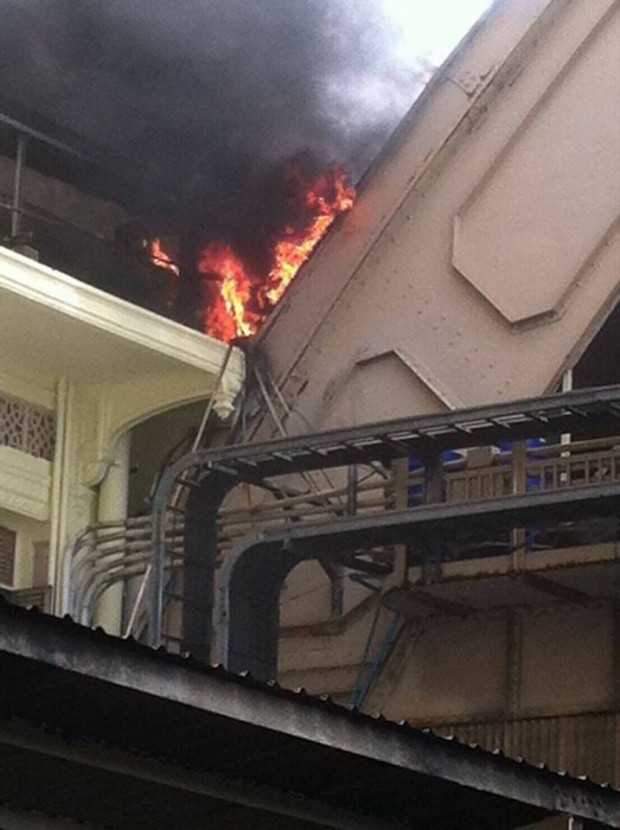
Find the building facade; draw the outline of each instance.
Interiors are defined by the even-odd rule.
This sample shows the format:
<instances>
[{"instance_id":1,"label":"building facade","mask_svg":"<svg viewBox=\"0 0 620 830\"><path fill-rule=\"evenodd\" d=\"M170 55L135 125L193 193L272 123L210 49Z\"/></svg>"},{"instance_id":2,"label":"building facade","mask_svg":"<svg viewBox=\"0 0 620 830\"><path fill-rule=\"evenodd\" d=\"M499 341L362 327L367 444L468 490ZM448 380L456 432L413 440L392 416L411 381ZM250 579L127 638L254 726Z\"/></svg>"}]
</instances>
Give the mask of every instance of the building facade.
<instances>
[{"instance_id":1,"label":"building facade","mask_svg":"<svg viewBox=\"0 0 620 830\"><path fill-rule=\"evenodd\" d=\"M616 358L620 195L620 6L613 0L504 0L496 3L438 72L362 183L355 208L340 220L287 293L254 344L261 358L251 364L241 438L247 443L411 416L422 416L620 381ZM331 570L315 562L302 562L287 579L282 590L279 681L305 688L515 755L620 785L620 610L618 529L609 521L584 529L566 521L558 528L517 528L508 536L476 539L469 555L440 558L430 570L397 546L373 546L350 564ZM190 426L197 427L210 395L223 416L231 412L245 372L242 353L132 304L133 294L109 275L102 290L74 280L88 264L66 266L71 277L36 261L37 239L11 235L14 251L0 251L2 365L0 383L4 459L0 479L2 566L6 593L48 588L50 609L115 632L139 634L151 567L151 519L143 499ZM415 467L355 464L323 474L296 473L266 490L246 480L225 502L219 518L221 564L241 537L270 528L355 513L408 508L421 491ZM620 465L617 436L576 436L563 432L536 446L492 443L445 460L445 500L473 506L493 497L619 481ZM11 203L8 219L78 197L66 182L51 202L40 171L21 181L7 162L20 203ZM170 540L167 594L178 594L184 563L183 497L174 491L163 536ZM128 223L123 210L91 195L74 213L103 239ZM182 623L173 602L165 610L166 645L182 650Z\"/></svg>"}]
</instances>

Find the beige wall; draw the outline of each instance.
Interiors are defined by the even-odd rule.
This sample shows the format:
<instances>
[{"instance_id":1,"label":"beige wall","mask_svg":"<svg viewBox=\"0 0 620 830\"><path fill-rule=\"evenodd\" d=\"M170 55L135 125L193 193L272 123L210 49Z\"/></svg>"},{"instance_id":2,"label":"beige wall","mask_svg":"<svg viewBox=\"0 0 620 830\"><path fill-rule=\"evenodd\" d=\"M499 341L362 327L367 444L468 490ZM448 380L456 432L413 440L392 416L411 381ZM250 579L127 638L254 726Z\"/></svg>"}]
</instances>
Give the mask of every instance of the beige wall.
<instances>
[{"instance_id":1,"label":"beige wall","mask_svg":"<svg viewBox=\"0 0 620 830\"><path fill-rule=\"evenodd\" d=\"M419 723L457 722L483 718L490 720L505 715L528 718L612 709L614 705L612 611L610 607L577 610L551 606L540 609L526 609L516 612L521 630L516 644L512 620L504 613L472 620L432 619L413 627L405 633L400 649L407 649L406 661L400 657L398 673L386 672L384 688L378 685L369 706L378 705L390 717L403 717ZM510 660L515 662L510 680Z\"/></svg>"},{"instance_id":2,"label":"beige wall","mask_svg":"<svg viewBox=\"0 0 620 830\"><path fill-rule=\"evenodd\" d=\"M620 263L620 240L617 223L620 212L620 115L616 102L620 99L620 7L610 0L573 3L560 1L532 3L500 2L482 32L474 33L461 53L436 77L382 163L372 173L355 206L293 286L265 330L262 341L283 390L303 418L291 418L290 429L320 428L410 413L528 396L552 389L565 368L574 361L615 301Z\"/></svg>"}]
</instances>

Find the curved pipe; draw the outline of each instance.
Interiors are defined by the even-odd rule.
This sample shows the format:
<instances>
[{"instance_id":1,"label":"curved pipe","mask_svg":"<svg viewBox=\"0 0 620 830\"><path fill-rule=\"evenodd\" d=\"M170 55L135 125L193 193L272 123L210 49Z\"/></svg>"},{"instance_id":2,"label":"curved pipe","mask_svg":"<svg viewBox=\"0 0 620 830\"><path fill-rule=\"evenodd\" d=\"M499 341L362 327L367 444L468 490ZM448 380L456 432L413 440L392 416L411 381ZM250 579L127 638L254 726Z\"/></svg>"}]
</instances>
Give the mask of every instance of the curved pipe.
<instances>
[{"instance_id":1,"label":"curved pipe","mask_svg":"<svg viewBox=\"0 0 620 830\"><path fill-rule=\"evenodd\" d=\"M295 551L282 545L282 541L272 542L263 541L262 534L241 539L228 557L217 575L217 587L215 617L218 659L230 672L248 671L255 679L267 681L275 679L277 668L278 643L280 619L279 599L284 581L293 568L306 558L313 558L312 553L304 553L299 548Z\"/></svg>"}]
</instances>

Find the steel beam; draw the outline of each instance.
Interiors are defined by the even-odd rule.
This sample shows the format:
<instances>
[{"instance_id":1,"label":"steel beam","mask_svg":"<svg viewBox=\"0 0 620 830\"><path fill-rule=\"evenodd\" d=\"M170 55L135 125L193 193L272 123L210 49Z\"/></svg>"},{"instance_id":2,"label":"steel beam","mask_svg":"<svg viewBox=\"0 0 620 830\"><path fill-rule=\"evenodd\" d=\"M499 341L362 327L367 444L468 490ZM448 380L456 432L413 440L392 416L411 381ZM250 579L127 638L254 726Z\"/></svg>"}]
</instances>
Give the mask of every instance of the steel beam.
<instances>
[{"instance_id":1,"label":"steel beam","mask_svg":"<svg viewBox=\"0 0 620 830\"><path fill-rule=\"evenodd\" d=\"M597 434L611 434L620 429L620 385L591 390L582 390L512 402L373 423L342 429L281 439L249 445L239 445L187 454L165 470L154 498L165 498L170 485L183 471L192 467L210 468L216 465L233 464L242 481L245 472L264 477L305 470L321 469L358 463L422 455L447 449L490 444L502 441L554 435L562 431L570 431L577 436L585 430Z\"/></svg>"},{"instance_id":2,"label":"steel beam","mask_svg":"<svg viewBox=\"0 0 620 830\"><path fill-rule=\"evenodd\" d=\"M11 237L14 238L18 236L21 230L22 220L22 193L23 175L26 156L27 136L20 132L17 137L17 142L12 201L11 222Z\"/></svg>"},{"instance_id":3,"label":"steel beam","mask_svg":"<svg viewBox=\"0 0 620 830\"><path fill-rule=\"evenodd\" d=\"M528 571L516 572L515 577L528 587L546 594L566 603L581 606L586 606L592 601L593 597L586 593L570 586L563 585L550 578Z\"/></svg>"},{"instance_id":4,"label":"steel beam","mask_svg":"<svg viewBox=\"0 0 620 830\"><path fill-rule=\"evenodd\" d=\"M416 588L397 588L385 594L382 604L390 610L408 617L419 617L414 612L418 606L429 609L436 613L451 616L464 617L473 613L476 609L462 603L438 597Z\"/></svg>"},{"instance_id":5,"label":"steel beam","mask_svg":"<svg viewBox=\"0 0 620 830\"><path fill-rule=\"evenodd\" d=\"M18 810L5 806L0 806L0 827L4 830L108 830L102 825L62 818L56 816L42 815L29 809Z\"/></svg>"},{"instance_id":6,"label":"steel beam","mask_svg":"<svg viewBox=\"0 0 620 830\"><path fill-rule=\"evenodd\" d=\"M455 531L524 524L540 519L566 521L596 516L617 515L620 511L620 482L610 484L558 490L532 492L524 495L499 497L476 502L422 505L398 511L341 518L316 524L298 525L276 530L265 530L256 536L248 535L235 545L237 552L257 545L276 548L297 543L311 544L320 547L323 551L367 549L377 544L397 543L415 537L419 529L450 533Z\"/></svg>"}]
</instances>

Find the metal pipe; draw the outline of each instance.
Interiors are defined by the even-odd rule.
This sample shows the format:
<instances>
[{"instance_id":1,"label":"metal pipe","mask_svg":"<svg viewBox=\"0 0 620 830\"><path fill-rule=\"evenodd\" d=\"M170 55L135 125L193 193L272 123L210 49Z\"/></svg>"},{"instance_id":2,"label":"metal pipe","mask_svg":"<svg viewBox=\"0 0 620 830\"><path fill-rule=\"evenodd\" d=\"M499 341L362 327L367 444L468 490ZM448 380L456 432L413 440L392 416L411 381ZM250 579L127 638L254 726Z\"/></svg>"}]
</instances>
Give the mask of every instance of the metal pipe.
<instances>
[{"instance_id":1,"label":"metal pipe","mask_svg":"<svg viewBox=\"0 0 620 830\"><path fill-rule=\"evenodd\" d=\"M74 148L43 133L30 127L26 124L3 113L0 113L0 123L5 125L15 130L20 134L29 137L53 147L64 153L72 155L83 160L89 160L88 156L80 152Z\"/></svg>"},{"instance_id":2,"label":"metal pipe","mask_svg":"<svg viewBox=\"0 0 620 830\"><path fill-rule=\"evenodd\" d=\"M17 143L14 180L11 221L11 235L14 239L21 231L22 218L21 214L22 194L22 186L23 172L26 156L26 148L28 137L21 132L17 138Z\"/></svg>"},{"instance_id":3,"label":"metal pipe","mask_svg":"<svg viewBox=\"0 0 620 830\"><path fill-rule=\"evenodd\" d=\"M153 552L152 569L149 576L150 586L147 605L148 623L147 629L148 635L147 643L152 647L158 647L161 642L162 627L164 576L166 536L166 503L170 486L174 480L168 481L165 472L160 481L158 492L160 499L155 498L153 510Z\"/></svg>"},{"instance_id":4,"label":"metal pipe","mask_svg":"<svg viewBox=\"0 0 620 830\"><path fill-rule=\"evenodd\" d=\"M357 511L358 501L358 474L357 465L349 465L347 469L347 514L351 516L355 515Z\"/></svg>"}]
</instances>

